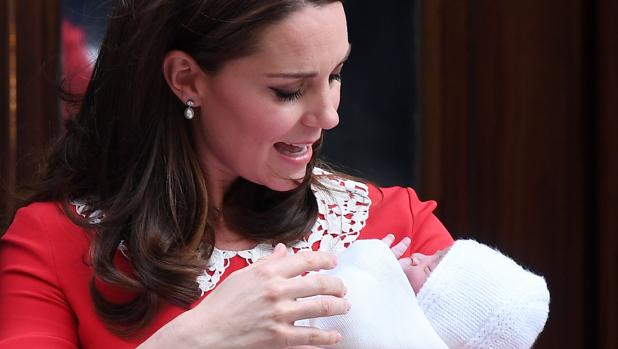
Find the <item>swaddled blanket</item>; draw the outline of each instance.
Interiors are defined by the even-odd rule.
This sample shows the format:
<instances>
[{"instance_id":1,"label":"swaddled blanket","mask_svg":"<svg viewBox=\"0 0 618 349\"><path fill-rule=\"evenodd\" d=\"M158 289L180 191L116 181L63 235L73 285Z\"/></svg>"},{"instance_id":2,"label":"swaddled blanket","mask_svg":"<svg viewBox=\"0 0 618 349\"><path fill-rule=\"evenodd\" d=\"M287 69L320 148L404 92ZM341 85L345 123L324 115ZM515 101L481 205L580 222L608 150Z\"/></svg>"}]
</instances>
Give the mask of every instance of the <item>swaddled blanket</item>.
<instances>
[{"instance_id":1,"label":"swaddled blanket","mask_svg":"<svg viewBox=\"0 0 618 349\"><path fill-rule=\"evenodd\" d=\"M349 349L447 349L447 347L434 330L417 303L414 292L394 255L381 240L360 240L355 242L338 256L338 264L336 268L322 272L340 277L348 289L346 297L351 303L351 310L344 315L298 321L296 325L338 330L343 338L341 342L326 348Z\"/></svg>"}]
</instances>

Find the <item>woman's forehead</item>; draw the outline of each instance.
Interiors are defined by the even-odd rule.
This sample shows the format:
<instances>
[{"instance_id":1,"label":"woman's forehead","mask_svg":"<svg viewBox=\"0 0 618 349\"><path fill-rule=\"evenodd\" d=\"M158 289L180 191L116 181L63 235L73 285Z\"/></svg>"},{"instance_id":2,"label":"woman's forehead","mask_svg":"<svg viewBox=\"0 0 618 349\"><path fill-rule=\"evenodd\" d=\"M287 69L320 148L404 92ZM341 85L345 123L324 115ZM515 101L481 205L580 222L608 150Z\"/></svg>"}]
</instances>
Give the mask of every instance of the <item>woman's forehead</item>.
<instances>
[{"instance_id":1,"label":"woman's forehead","mask_svg":"<svg viewBox=\"0 0 618 349\"><path fill-rule=\"evenodd\" d=\"M316 64L324 63L337 64L345 57L349 49L346 20L341 3L336 2L331 4L318 6L309 5L297 11L281 21L265 29L260 38L254 57L269 63L273 69L286 68L293 66L298 69L317 69Z\"/></svg>"}]
</instances>

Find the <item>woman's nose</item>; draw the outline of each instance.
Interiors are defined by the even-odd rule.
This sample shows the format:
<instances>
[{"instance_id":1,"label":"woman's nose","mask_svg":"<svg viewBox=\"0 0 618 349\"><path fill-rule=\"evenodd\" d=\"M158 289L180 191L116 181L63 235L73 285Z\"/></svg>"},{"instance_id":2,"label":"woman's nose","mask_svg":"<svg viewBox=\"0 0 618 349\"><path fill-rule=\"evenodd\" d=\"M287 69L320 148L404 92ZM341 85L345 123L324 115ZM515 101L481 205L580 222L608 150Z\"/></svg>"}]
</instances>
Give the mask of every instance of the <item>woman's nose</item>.
<instances>
[{"instance_id":1,"label":"woman's nose","mask_svg":"<svg viewBox=\"0 0 618 349\"><path fill-rule=\"evenodd\" d=\"M326 110L323 111L321 115L319 115L320 128L327 130L335 128L338 125L339 121L339 117L338 113L336 109L331 107Z\"/></svg>"},{"instance_id":2,"label":"woman's nose","mask_svg":"<svg viewBox=\"0 0 618 349\"><path fill-rule=\"evenodd\" d=\"M324 106L318 110L317 108L309 112L307 112L303 119L303 124L309 127L322 129L327 130L331 129L337 126L339 122L339 118L337 110L332 107Z\"/></svg>"},{"instance_id":3,"label":"woman's nose","mask_svg":"<svg viewBox=\"0 0 618 349\"><path fill-rule=\"evenodd\" d=\"M307 126L327 130L331 129L337 126L339 122L338 108L339 104L339 91L335 91L330 89L321 92L312 102L303 119L303 123Z\"/></svg>"}]
</instances>

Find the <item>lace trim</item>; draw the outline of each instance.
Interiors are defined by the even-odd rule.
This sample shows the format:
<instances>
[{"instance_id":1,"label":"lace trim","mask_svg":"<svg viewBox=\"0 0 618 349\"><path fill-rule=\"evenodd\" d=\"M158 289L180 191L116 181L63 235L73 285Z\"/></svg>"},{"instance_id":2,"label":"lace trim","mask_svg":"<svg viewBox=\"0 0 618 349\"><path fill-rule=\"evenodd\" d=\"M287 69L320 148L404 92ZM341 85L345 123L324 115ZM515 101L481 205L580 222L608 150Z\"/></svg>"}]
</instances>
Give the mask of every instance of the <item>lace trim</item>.
<instances>
[{"instance_id":1,"label":"lace trim","mask_svg":"<svg viewBox=\"0 0 618 349\"><path fill-rule=\"evenodd\" d=\"M77 214L87 219L90 224L94 225L98 224L102 221L105 216L101 210L96 210L89 213L89 207L87 203L90 200L84 199L79 199L77 200L72 200L70 203L75 206L75 210Z\"/></svg>"},{"instance_id":2,"label":"lace trim","mask_svg":"<svg viewBox=\"0 0 618 349\"><path fill-rule=\"evenodd\" d=\"M338 254L344 250L359 237L360 232L365 225L369 214L369 208L371 204L368 187L362 183L337 177L319 169L315 169L314 174L321 175L320 180L327 189L313 188L318 204L318 217L307 237L288 247L288 252L292 254L305 250L312 250L313 245L319 241L318 250ZM196 280L199 288L203 294L215 288L230 265L230 260L237 256L243 258L247 264L251 264L272 253L275 246L268 244L258 244L253 249L237 251L222 250L215 247L208 263L207 268ZM88 206L85 200L76 200L71 202L75 207L77 213L88 219L91 224L99 224L105 215L99 209L88 214ZM128 259L128 252L125 244L121 240L119 249Z\"/></svg>"},{"instance_id":3,"label":"lace trim","mask_svg":"<svg viewBox=\"0 0 618 349\"><path fill-rule=\"evenodd\" d=\"M318 250L338 254L347 248L351 243L357 239L368 218L371 203L367 186L361 183L332 176L322 171L315 174L324 174L322 182L329 190L313 189L317 199L319 215L309 235L305 238L288 247L288 253L292 254L305 250L311 250L314 243L319 242ZM275 246L268 244L259 244L250 250L234 251L214 249L207 268L197 279L198 285L203 294L214 289L229 266L231 258L238 256L243 258L249 265L272 253Z\"/></svg>"}]
</instances>

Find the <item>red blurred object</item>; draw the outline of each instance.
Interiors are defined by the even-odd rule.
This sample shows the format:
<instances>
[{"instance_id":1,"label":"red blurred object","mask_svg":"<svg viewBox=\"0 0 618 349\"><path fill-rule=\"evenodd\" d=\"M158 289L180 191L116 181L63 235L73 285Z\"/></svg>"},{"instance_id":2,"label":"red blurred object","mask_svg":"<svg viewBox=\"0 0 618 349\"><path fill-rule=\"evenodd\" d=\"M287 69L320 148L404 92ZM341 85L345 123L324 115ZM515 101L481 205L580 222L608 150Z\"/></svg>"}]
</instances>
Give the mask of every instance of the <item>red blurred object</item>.
<instances>
[{"instance_id":1,"label":"red blurred object","mask_svg":"<svg viewBox=\"0 0 618 349\"><path fill-rule=\"evenodd\" d=\"M85 93L93 68L93 62L89 56L85 29L66 20L63 20L61 29L62 33L62 51L63 55L62 70L63 90L73 96L80 96ZM77 106L63 100L62 107L62 114L63 120L70 115L75 113Z\"/></svg>"}]
</instances>

